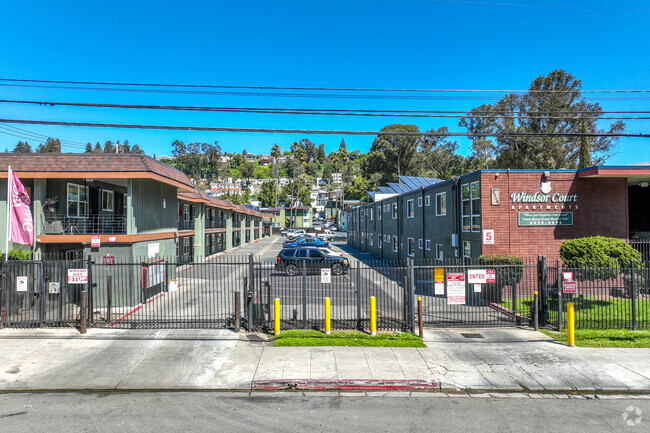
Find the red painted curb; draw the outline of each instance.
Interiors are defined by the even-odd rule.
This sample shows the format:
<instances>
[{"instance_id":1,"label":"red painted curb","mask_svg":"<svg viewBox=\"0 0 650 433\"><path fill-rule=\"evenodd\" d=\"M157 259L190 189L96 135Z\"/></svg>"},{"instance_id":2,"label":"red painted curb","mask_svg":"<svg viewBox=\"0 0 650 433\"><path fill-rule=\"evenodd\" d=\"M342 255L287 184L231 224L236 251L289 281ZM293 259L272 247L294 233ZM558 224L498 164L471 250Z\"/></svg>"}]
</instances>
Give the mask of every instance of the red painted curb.
<instances>
[{"instance_id":1,"label":"red painted curb","mask_svg":"<svg viewBox=\"0 0 650 433\"><path fill-rule=\"evenodd\" d=\"M387 391L400 390L440 390L440 382L435 380L390 380L368 379L364 380L358 379L333 380L311 379L283 379L279 380L254 380L252 383L252 390L383 390Z\"/></svg>"}]
</instances>

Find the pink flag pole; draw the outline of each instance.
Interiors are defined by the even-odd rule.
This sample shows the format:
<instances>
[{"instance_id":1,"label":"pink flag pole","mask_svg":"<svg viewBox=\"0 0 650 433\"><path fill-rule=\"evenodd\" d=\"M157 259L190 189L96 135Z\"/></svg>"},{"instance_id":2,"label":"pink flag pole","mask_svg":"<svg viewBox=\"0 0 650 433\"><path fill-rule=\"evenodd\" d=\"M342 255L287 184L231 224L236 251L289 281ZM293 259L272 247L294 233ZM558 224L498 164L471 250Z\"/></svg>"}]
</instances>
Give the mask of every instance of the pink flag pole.
<instances>
[{"instance_id":1,"label":"pink flag pole","mask_svg":"<svg viewBox=\"0 0 650 433\"><path fill-rule=\"evenodd\" d=\"M11 166L8 164L7 188L6 205L6 222L5 245L5 249L4 251L6 260L8 258L9 250L9 244L11 224L11 195L12 179L13 179Z\"/></svg>"}]
</instances>

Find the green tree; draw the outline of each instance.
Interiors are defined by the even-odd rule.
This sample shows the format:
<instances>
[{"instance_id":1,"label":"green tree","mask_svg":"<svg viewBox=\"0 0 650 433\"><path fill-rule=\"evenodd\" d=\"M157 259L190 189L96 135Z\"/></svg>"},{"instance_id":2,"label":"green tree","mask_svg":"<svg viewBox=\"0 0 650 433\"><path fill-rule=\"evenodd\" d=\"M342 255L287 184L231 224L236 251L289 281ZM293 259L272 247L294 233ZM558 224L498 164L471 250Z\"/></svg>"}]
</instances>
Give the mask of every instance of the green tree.
<instances>
[{"instance_id":1,"label":"green tree","mask_svg":"<svg viewBox=\"0 0 650 433\"><path fill-rule=\"evenodd\" d=\"M445 134L448 133L447 127L442 127L436 130L430 130L427 132L439 135L426 135L421 139L419 161L420 165L419 174L423 176L438 178L444 180L463 174L464 159L461 155L457 154L458 144L454 141L450 141Z\"/></svg>"},{"instance_id":2,"label":"green tree","mask_svg":"<svg viewBox=\"0 0 650 433\"><path fill-rule=\"evenodd\" d=\"M104 153L115 153L115 147L111 140L107 141L106 141L104 145Z\"/></svg>"},{"instance_id":3,"label":"green tree","mask_svg":"<svg viewBox=\"0 0 650 433\"><path fill-rule=\"evenodd\" d=\"M93 153L102 153L103 151L101 146L99 142L97 142L93 150Z\"/></svg>"},{"instance_id":4,"label":"green tree","mask_svg":"<svg viewBox=\"0 0 650 433\"><path fill-rule=\"evenodd\" d=\"M40 144L37 148L36 152L41 153L61 153L61 144L59 139L50 138L47 139L45 144Z\"/></svg>"},{"instance_id":5,"label":"green tree","mask_svg":"<svg viewBox=\"0 0 650 433\"><path fill-rule=\"evenodd\" d=\"M30 145L26 142L19 141L13 151L13 153L31 153L32 149Z\"/></svg>"},{"instance_id":6,"label":"green tree","mask_svg":"<svg viewBox=\"0 0 650 433\"><path fill-rule=\"evenodd\" d=\"M367 191L374 189L376 185L371 181L361 176L356 176L350 184L345 186L344 191L345 196L349 199L360 200L366 201L368 196L367 195Z\"/></svg>"},{"instance_id":7,"label":"green tree","mask_svg":"<svg viewBox=\"0 0 650 433\"><path fill-rule=\"evenodd\" d=\"M523 133L534 134L561 134L580 133L584 125L587 131L594 133L605 132L598 128L597 122L603 113L599 104L587 102L581 95L582 82L563 70L554 70L546 76L538 76L531 84L527 93L523 94L509 93L493 105L483 105L474 109L459 121L459 125L466 128L472 140L486 140L481 134L487 133L496 135L496 139L490 140L496 157L495 166L502 168L533 169L552 168L577 168L581 143L580 137L562 136L515 136L507 134ZM608 158L618 138L617 137L586 137L595 165L600 165ZM608 132L612 133L624 131L624 122L619 121L611 124Z\"/></svg>"},{"instance_id":8,"label":"green tree","mask_svg":"<svg viewBox=\"0 0 650 433\"><path fill-rule=\"evenodd\" d=\"M285 199L282 192L278 191L278 184L274 181L269 181L261 184L259 199L261 200L263 207L269 207L276 206L276 201Z\"/></svg>"},{"instance_id":9,"label":"green tree","mask_svg":"<svg viewBox=\"0 0 650 433\"><path fill-rule=\"evenodd\" d=\"M418 164L417 157L417 151L420 140L419 136L402 135L398 134L406 132L410 133L419 132L418 128L414 125L394 124L382 128L381 132L386 133L390 132L397 134L383 135L378 135L373 142L362 168L364 175L368 178L372 178L383 184L391 182L397 181L397 176L404 175L412 175L416 173Z\"/></svg>"},{"instance_id":10,"label":"green tree","mask_svg":"<svg viewBox=\"0 0 650 433\"><path fill-rule=\"evenodd\" d=\"M589 141L587 137L583 136L580 140L579 159L579 168L587 168L593 166L591 155ZM581 133L586 134L587 132L586 124L584 122L581 129Z\"/></svg>"},{"instance_id":11,"label":"green tree","mask_svg":"<svg viewBox=\"0 0 650 433\"><path fill-rule=\"evenodd\" d=\"M244 164L239 167L240 173L241 171L242 176L248 180L252 177L254 176L255 168L256 164L251 162L245 162Z\"/></svg>"},{"instance_id":12,"label":"green tree","mask_svg":"<svg viewBox=\"0 0 650 433\"><path fill-rule=\"evenodd\" d=\"M83 153L92 153L93 151L93 147L91 143L89 142L88 142L85 147L85 152Z\"/></svg>"},{"instance_id":13,"label":"green tree","mask_svg":"<svg viewBox=\"0 0 650 433\"><path fill-rule=\"evenodd\" d=\"M129 153L138 154L144 154L144 152L137 143L130 148Z\"/></svg>"}]
</instances>

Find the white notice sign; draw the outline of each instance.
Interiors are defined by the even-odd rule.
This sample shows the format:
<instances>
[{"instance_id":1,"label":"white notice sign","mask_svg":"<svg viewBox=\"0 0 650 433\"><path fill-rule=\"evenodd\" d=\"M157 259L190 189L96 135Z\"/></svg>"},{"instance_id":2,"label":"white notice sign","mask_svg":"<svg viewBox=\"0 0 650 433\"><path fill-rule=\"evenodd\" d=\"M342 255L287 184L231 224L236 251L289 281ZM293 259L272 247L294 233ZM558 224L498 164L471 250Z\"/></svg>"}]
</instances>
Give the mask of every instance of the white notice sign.
<instances>
[{"instance_id":1,"label":"white notice sign","mask_svg":"<svg viewBox=\"0 0 650 433\"><path fill-rule=\"evenodd\" d=\"M434 294L437 295L443 295L444 293L444 282L435 282L434 285Z\"/></svg>"},{"instance_id":2,"label":"white notice sign","mask_svg":"<svg viewBox=\"0 0 650 433\"><path fill-rule=\"evenodd\" d=\"M68 284L87 284L88 278L88 273L87 269L68 269Z\"/></svg>"},{"instance_id":3,"label":"white notice sign","mask_svg":"<svg viewBox=\"0 0 650 433\"><path fill-rule=\"evenodd\" d=\"M332 283L331 282L331 269L321 269L321 283L328 284Z\"/></svg>"},{"instance_id":4,"label":"white notice sign","mask_svg":"<svg viewBox=\"0 0 650 433\"><path fill-rule=\"evenodd\" d=\"M25 276L20 276L16 277L16 290L19 292L27 292L28 290L27 277Z\"/></svg>"},{"instance_id":5,"label":"white notice sign","mask_svg":"<svg viewBox=\"0 0 650 433\"><path fill-rule=\"evenodd\" d=\"M494 243L494 230L483 230L482 234L483 240L483 244L486 245L493 245Z\"/></svg>"},{"instance_id":6,"label":"white notice sign","mask_svg":"<svg viewBox=\"0 0 650 433\"><path fill-rule=\"evenodd\" d=\"M467 271L468 279L468 283L473 284L483 284L487 282L487 271L485 270L481 270L471 269Z\"/></svg>"},{"instance_id":7,"label":"white notice sign","mask_svg":"<svg viewBox=\"0 0 650 433\"><path fill-rule=\"evenodd\" d=\"M457 304L462 305L466 304L465 285L465 273L447 273L447 298L448 304Z\"/></svg>"},{"instance_id":8,"label":"white notice sign","mask_svg":"<svg viewBox=\"0 0 650 433\"><path fill-rule=\"evenodd\" d=\"M472 285L474 286L474 292L477 293L481 292L481 284L476 284Z\"/></svg>"},{"instance_id":9,"label":"white notice sign","mask_svg":"<svg viewBox=\"0 0 650 433\"><path fill-rule=\"evenodd\" d=\"M148 258L152 258L156 256L156 254L158 254L160 249L160 245L157 241L156 243L152 243L148 244Z\"/></svg>"},{"instance_id":10,"label":"white notice sign","mask_svg":"<svg viewBox=\"0 0 650 433\"><path fill-rule=\"evenodd\" d=\"M48 292L52 294L56 294L60 293L60 282L49 282L48 285Z\"/></svg>"},{"instance_id":11,"label":"white notice sign","mask_svg":"<svg viewBox=\"0 0 650 433\"><path fill-rule=\"evenodd\" d=\"M170 292L177 292L178 290L178 285L177 280L170 280L168 288L169 293Z\"/></svg>"}]
</instances>

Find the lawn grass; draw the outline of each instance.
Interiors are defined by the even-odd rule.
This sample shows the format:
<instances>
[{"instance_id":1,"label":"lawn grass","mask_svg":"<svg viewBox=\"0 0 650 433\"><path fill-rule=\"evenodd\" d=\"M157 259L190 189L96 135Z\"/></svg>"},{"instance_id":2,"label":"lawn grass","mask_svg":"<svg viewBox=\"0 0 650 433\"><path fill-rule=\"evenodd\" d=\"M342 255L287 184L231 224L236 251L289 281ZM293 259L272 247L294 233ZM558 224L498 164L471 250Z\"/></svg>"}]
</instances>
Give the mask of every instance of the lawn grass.
<instances>
[{"instance_id":1,"label":"lawn grass","mask_svg":"<svg viewBox=\"0 0 650 433\"><path fill-rule=\"evenodd\" d=\"M631 327L631 318L632 304L631 299L623 298L615 298L599 299L592 297L584 296L563 300L563 322L566 326L566 302L573 302L575 307L576 321L576 328L615 327ZM636 299L637 326L642 327L650 326L650 299ZM533 301L532 297L517 298L517 312L528 317ZM548 318L550 323L558 323L558 308L557 299L550 299L548 303ZM512 299L504 299L499 304L512 311Z\"/></svg>"},{"instance_id":2,"label":"lawn grass","mask_svg":"<svg viewBox=\"0 0 650 433\"><path fill-rule=\"evenodd\" d=\"M576 329L575 334L575 340L576 346L583 347L610 347L633 348L650 348L650 330L638 331L633 331L625 329ZM567 332L558 332L546 330L540 330L546 335L562 343L567 343Z\"/></svg>"},{"instance_id":3,"label":"lawn grass","mask_svg":"<svg viewBox=\"0 0 650 433\"><path fill-rule=\"evenodd\" d=\"M426 347L421 338L415 335L407 333L382 333L374 336L358 331L346 331L332 332L331 335L327 335L322 332L314 330L290 330L283 331L276 337L273 338L274 346L353 346L376 347L414 347L421 348Z\"/></svg>"}]
</instances>

